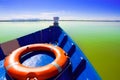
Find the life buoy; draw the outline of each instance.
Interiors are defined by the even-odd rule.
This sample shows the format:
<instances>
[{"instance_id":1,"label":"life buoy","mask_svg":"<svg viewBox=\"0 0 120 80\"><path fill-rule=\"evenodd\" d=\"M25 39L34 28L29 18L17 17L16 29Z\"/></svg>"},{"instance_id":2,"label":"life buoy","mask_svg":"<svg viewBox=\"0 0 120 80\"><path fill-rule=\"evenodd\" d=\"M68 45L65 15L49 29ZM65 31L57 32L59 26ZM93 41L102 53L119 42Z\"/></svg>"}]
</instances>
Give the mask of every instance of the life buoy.
<instances>
[{"instance_id":1,"label":"life buoy","mask_svg":"<svg viewBox=\"0 0 120 80\"><path fill-rule=\"evenodd\" d=\"M68 60L68 56L65 55L65 51L59 47L58 46L54 46L51 44L33 44L25 46L24 46L17 49L13 51L10 55L6 57L4 62L4 66L8 74L13 78L19 80L45 80L52 77L56 75L60 72L62 71L62 70L65 66ZM53 62L44 66L32 68L31 67L27 67L21 64L20 61L21 56L25 54L26 53L33 51L38 51L39 49L40 51L43 50L52 52L55 56L55 58Z\"/></svg>"}]
</instances>

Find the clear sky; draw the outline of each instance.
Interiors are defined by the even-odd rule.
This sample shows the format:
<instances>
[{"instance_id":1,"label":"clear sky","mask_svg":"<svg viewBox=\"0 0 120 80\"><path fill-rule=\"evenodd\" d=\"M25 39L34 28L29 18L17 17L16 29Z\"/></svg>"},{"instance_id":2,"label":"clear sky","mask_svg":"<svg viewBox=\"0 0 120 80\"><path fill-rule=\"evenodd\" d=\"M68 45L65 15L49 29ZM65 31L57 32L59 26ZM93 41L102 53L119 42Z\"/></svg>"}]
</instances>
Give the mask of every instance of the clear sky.
<instances>
[{"instance_id":1,"label":"clear sky","mask_svg":"<svg viewBox=\"0 0 120 80\"><path fill-rule=\"evenodd\" d=\"M27 19L28 18L41 18L50 19L54 16L58 16L62 19L119 19L120 21L120 0L0 0L0 19L10 19L23 18Z\"/></svg>"}]
</instances>

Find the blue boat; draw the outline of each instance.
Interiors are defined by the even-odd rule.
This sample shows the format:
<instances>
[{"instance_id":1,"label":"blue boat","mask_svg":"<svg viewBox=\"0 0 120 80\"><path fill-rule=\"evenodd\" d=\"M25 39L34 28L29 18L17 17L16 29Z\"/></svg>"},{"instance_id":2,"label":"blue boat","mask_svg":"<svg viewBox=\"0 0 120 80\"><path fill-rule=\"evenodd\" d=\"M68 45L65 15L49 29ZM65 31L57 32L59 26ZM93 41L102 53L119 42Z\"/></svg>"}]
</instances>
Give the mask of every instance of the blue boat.
<instances>
[{"instance_id":1,"label":"blue boat","mask_svg":"<svg viewBox=\"0 0 120 80\"><path fill-rule=\"evenodd\" d=\"M63 49L66 53L66 54L69 58L69 59L66 64L64 68L56 75L50 78L46 79L47 80L101 80L101 78L90 62L81 50L77 45L63 29L61 29L60 25L59 27L58 20L60 18L56 17L54 19L54 25L42 30L29 34L13 40L6 42L0 44L0 80L16 80L9 74L8 73L4 66L4 62L6 57L13 51L19 48L27 45L36 44L52 44L54 46L58 46ZM34 68L37 67L45 66L52 63L54 61L55 57L51 54L49 52L43 51L37 51L29 53L28 53L22 56L20 59L21 64L25 66L34 67ZM35 79L31 79L32 80L40 80L36 78ZM26 80L30 80L30 79L26 79ZM12 66L14 66L13 64Z\"/></svg>"}]
</instances>

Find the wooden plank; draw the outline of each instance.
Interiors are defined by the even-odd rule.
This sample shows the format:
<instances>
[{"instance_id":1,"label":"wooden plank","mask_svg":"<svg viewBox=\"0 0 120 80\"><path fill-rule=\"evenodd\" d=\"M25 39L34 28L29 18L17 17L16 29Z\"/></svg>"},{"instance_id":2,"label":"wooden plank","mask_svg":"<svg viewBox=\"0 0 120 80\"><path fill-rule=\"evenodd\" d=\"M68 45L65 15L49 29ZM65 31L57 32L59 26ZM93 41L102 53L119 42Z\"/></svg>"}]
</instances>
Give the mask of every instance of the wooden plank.
<instances>
[{"instance_id":1,"label":"wooden plank","mask_svg":"<svg viewBox=\"0 0 120 80\"><path fill-rule=\"evenodd\" d=\"M1 46L2 49L4 54L7 55L8 55L14 50L20 47L20 46L17 40L15 39L16 40L12 40L5 43L2 43Z\"/></svg>"}]
</instances>

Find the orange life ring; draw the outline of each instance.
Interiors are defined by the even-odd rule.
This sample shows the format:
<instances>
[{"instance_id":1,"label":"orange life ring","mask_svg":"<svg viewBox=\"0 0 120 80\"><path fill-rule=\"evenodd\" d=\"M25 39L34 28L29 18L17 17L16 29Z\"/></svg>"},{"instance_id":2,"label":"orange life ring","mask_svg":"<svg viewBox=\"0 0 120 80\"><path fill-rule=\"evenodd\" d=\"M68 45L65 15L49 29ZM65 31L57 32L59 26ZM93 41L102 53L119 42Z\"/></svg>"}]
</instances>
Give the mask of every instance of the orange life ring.
<instances>
[{"instance_id":1,"label":"orange life ring","mask_svg":"<svg viewBox=\"0 0 120 80\"><path fill-rule=\"evenodd\" d=\"M13 78L19 80L45 80L52 77L56 75L60 72L62 71L62 70L65 66L68 60L68 56L65 55L65 51L59 47L58 46L54 46L51 44L33 44L25 46L24 46L17 49L13 51L10 55L6 57L4 62L4 66L8 74ZM20 61L20 57L26 53L29 52L33 51L37 51L39 50L43 50L52 52L55 56L56 57L54 61L51 63L41 67L34 67L36 68L27 67L21 64Z\"/></svg>"}]
</instances>

